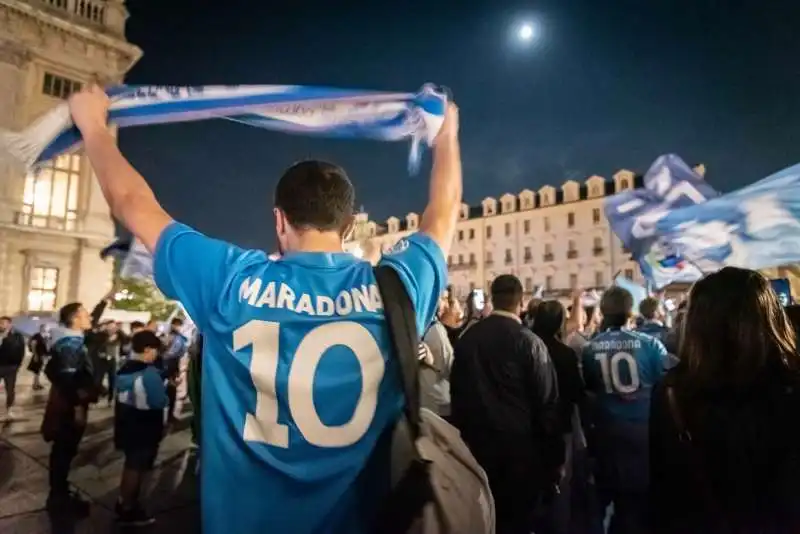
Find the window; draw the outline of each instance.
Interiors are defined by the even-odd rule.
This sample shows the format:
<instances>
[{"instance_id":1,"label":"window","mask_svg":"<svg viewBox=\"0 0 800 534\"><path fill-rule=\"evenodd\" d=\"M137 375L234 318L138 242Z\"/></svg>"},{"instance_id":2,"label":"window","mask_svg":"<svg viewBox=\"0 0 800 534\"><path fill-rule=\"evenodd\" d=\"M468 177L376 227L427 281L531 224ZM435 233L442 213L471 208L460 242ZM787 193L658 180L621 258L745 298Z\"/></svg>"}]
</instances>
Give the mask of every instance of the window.
<instances>
[{"instance_id":1,"label":"window","mask_svg":"<svg viewBox=\"0 0 800 534\"><path fill-rule=\"evenodd\" d=\"M629 188L629 182L627 178L624 178L620 180L620 189L624 190Z\"/></svg>"},{"instance_id":2,"label":"window","mask_svg":"<svg viewBox=\"0 0 800 534\"><path fill-rule=\"evenodd\" d=\"M527 246L525 247L524 248L524 259L525 263L529 263L531 260L532 256L531 251L531 247Z\"/></svg>"},{"instance_id":3,"label":"window","mask_svg":"<svg viewBox=\"0 0 800 534\"><path fill-rule=\"evenodd\" d=\"M474 291L476 287L475 288L475 284L474 282L470 282L470 292Z\"/></svg>"},{"instance_id":4,"label":"window","mask_svg":"<svg viewBox=\"0 0 800 534\"><path fill-rule=\"evenodd\" d=\"M58 283L59 273L58 269L49 267L34 267L31 271L27 301L28 311L54 311L56 308L56 298Z\"/></svg>"},{"instance_id":5,"label":"window","mask_svg":"<svg viewBox=\"0 0 800 534\"><path fill-rule=\"evenodd\" d=\"M75 0L74 9L75 14L94 22L102 22L104 18L104 8L102 5L98 5L88 0Z\"/></svg>"},{"instance_id":6,"label":"window","mask_svg":"<svg viewBox=\"0 0 800 534\"><path fill-rule=\"evenodd\" d=\"M67 9L67 0L47 0L47 3L54 7L61 9Z\"/></svg>"},{"instance_id":7,"label":"window","mask_svg":"<svg viewBox=\"0 0 800 534\"><path fill-rule=\"evenodd\" d=\"M493 262L492 254L491 252L487 252L486 255L486 263L488 264L492 264Z\"/></svg>"},{"instance_id":8,"label":"window","mask_svg":"<svg viewBox=\"0 0 800 534\"><path fill-rule=\"evenodd\" d=\"M63 155L37 173L30 173L26 176L24 189L22 210L18 218L18 224L29 226L42 227L64 230L75 230L77 220L78 194L81 160L80 156L74 155Z\"/></svg>"},{"instance_id":9,"label":"window","mask_svg":"<svg viewBox=\"0 0 800 534\"><path fill-rule=\"evenodd\" d=\"M487 239L491 239L492 235L492 228L491 226L487 226L486 229L486 237Z\"/></svg>"},{"instance_id":10,"label":"window","mask_svg":"<svg viewBox=\"0 0 800 534\"><path fill-rule=\"evenodd\" d=\"M567 224L568 228L573 228L575 224L575 213L570 211L567 215Z\"/></svg>"},{"instance_id":11,"label":"window","mask_svg":"<svg viewBox=\"0 0 800 534\"><path fill-rule=\"evenodd\" d=\"M452 265L452 261L453 259L452 255L450 256L448 256L447 262L448 266Z\"/></svg>"},{"instance_id":12,"label":"window","mask_svg":"<svg viewBox=\"0 0 800 534\"><path fill-rule=\"evenodd\" d=\"M463 264L463 255L459 254L458 258L458 262L459 264Z\"/></svg>"},{"instance_id":13,"label":"window","mask_svg":"<svg viewBox=\"0 0 800 534\"><path fill-rule=\"evenodd\" d=\"M550 232L550 221L549 217L544 217L544 231L546 232Z\"/></svg>"},{"instance_id":14,"label":"window","mask_svg":"<svg viewBox=\"0 0 800 534\"><path fill-rule=\"evenodd\" d=\"M592 216L593 224L599 224L601 220L601 216L600 209L598 208L593 208L592 212Z\"/></svg>"},{"instance_id":15,"label":"window","mask_svg":"<svg viewBox=\"0 0 800 534\"><path fill-rule=\"evenodd\" d=\"M546 275L545 287L548 291L552 289L553 285L553 277L552 275L548 275L547 277Z\"/></svg>"},{"instance_id":16,"label":"window","mask_svg":"<svg viewBox=\"0 0 800 534\"><path fill-rule=\"evenodd\" d=\"M69 97L73 93L80 91L82 86L81 82L73 80L47 72L44 75L42 91L44 94L58 98L65 99Z\"/></svg>"},{"instance_id":17,"label":"window","mask_svg":"<svg viewBox=\"0 0 800 534\"><path fill-rule=\"evenodd\" d=\"M595 286L598 287L603 287L604 285L604 276L602 271L596 271L595 274Z\"/></svg>"},{"instance_id":18,"label":"window","mask_svg":"<svg viewBox=\"0 0 800 534\"><path fill-rule=\"evenodd\" d=\"M475 265L476 261L475 260L475 255L474 253L470 253L469 256L469 261L470 265Z\"/></svg>"},{"instance_id":19,"label":"window","mask_svg":"<svg viewBox=\"0 0 800 534\"><path fill-rule=\"evenodd\" d=\"M526 235L530 233L530 220L525 220L523 223L523 230Z\"/></svg>"},{"instance_id":20,"label":"window","mask_svg":"<svg viewBox=\"0 0 800 534\"><path fill-rule=\"evenodd\" d=\"M578 254L574 240L568 240L568 244L567 257L569 259L573 259L577 258Z\"/></svg>"},{"instance_id":21,"label":"window","mask_svg":"<svg viewBox=\"0 0 800 534\"><path fill-rule=\"evenodd\" d=\"M505 254L505 263L508 264L512 263L513 260L512 253L511 249L506 249Z\"/></svg>"},{"instance_id":22,"label":"window","mask_svg":"<svg viewBox=\"0 0 800 534\"><path fill-rule=\"evenodd\" d=\"M578 282L578 278L577 274L573 274L575 273L569 275L569 280L570 288L573 289L577 288Z\"/></svg>"},{"instance_id":23,"label":"window","mask_svg":"<svg viewBox=\"0 0 800 534\"><path fill-rule=\"evenodd\" d=\"M511 224L507 222L506 224L505 222L505 236L510 236L511 234Z\"/></svg>"},{"instance_id":24,"label":"window","mask_svg":"<svg viewBox=\"0 0 800 534\"><path fill-rule=\"evenodd\" d=\"M633 280L634 276L634 272L633 269L625 269L624 274L627 279L632 280Z\"/></svg>"},{"instance_id":25,"label":"window","mask_svg":"<svg viewBox=\"0 0 800 534\"><path fill-rule=\"evenodd\" d=\"M599 237L595 237L593 241L593 252L594 256L601 256L604 250L603 243L603 239Z\"/></svg>"},{"instance_id":26,"label":"window","mask_svg":"<svg viewBox=\"0 0 800 534\"><path fill-rule=\"evenodd\" d=\"M464 234L462 230L460 230L458 231L458 235L457 237L458 241L463 241Z\"/></svg>"},{"instance_id":27,"label":"window","mask_svg":"<svg viewBox=\"0 0 800 534\"><path fill-rule=\"evenodd\" d=\"M600 194L600 190L599 186L595 185L594 184L591 188L591 196L594 197L599 196Z\"/></svg>"},{"instance_id":28,"label":"window","mask_svg":"<svg viewBox=\"0 0 800 534\"><path fill-rule=\"evenodd\" d=\"M545 245L545 254L548 255L552 254L552 245L548 243L546 244Z\"/></svg>"},{"instance_id":29,"label":"window","mask_svg":"<svg viewBox=\"0 0 800 534\"><path fill-rule=\"evenodd\" d=\"M469 229L469 240L473 240L475 237L475 230L473 229Z\"/></svg>"},{"instance_id":30,"label":"window","mask_svg":"<svg viewBox=\"0 0 800 534\"><path fill-rule=\"evenodd\" d=\"M526 292L531 292L533 289L533 283L532 278L528 277L525 278L525 283L524 287Z\"/></svg>"}]
</instances>

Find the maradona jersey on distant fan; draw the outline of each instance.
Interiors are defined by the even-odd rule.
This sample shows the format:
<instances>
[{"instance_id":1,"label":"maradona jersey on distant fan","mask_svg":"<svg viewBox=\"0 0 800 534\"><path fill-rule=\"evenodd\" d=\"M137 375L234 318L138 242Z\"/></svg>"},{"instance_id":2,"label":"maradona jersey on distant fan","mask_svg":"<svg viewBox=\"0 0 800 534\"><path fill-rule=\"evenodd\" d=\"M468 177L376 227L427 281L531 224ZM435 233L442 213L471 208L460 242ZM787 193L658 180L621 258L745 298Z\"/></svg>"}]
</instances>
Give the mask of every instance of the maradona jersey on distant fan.
<instances>
[{"instance_id":1,"label":"maradona jersey on distant fan","mask_svg":"<svg viewBox=\"0 0 800 534\"><path fill-rule=\"evenodd\" d=\"M662 379L669 364L667 352L663 344L652 336L624 329L608 329L592 338L584 348L582 358L585 382L588 390L596 394L597 413L599 417L628 422L646 422L649 417L650 398L653 386Z\"/></svg>"},{"instance_id":2,"label":"maradona jersey on distant fan","mask_svg":"<svg viewBox=\"0 0 800 534\"><path fill-rule=\"evenodd\" d=\"M373 515L388 490L388 457L375 468L364 469L381 433L396 421L403 403L398 364L391 355L391 345L380 296L370 264L346 253L290 253L273 262L261 251L248 251L205 236L184 225L173 222L160 236L154 261L156 283L166 295L181 302L204 336L201 498L204 534L251 534L366 533ZM431 238L419 233L399 242L381 261L397 270L415 305L420 332L431 320L446 282L446 264L441 250Z\"/></svg>"}]
</instances>

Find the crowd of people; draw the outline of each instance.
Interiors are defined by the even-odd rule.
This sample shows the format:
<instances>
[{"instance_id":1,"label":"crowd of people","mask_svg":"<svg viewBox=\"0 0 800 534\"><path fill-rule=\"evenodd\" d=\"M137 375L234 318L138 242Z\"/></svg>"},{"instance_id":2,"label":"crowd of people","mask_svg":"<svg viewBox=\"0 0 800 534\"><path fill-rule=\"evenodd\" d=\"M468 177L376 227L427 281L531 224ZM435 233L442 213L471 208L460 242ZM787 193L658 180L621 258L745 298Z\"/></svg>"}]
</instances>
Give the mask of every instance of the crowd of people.
<instances>
[{"instance_id":1,"label":"crowd of people","mask_svg":"<svg viewBox=\"0 0 800 534\"><path fill-rule=\"evenodd\" d=\"M466 314L447 289L447 258L461 205L462 183L458 109L451 103L435 142L428 201L416 233L400 241L376 262L395 271L411 302L421 340L410 360L420 362L420 402L447 428L454 428L484 471L494 506L493 524L474 524L466 533L788 533L800 531L798 429L792 424L800 381L794 308L783 309L768 281L756 271L727 267L696 282L668 328L659 298L647 298L635 310L632 294L618 286L606 288L598 305L586 309L578 292L569 308L554 300L525 301L522 283L512 274L499 275L491 284L489 302L468 299ZM405 372L372 264L342 252L342 241L353 228L355 192L342 168L322 161L304 161L291 166L277 182L273 209L279 254L272 256L212 239L170 218L143 178L122 156L107 128L108 97L93 86L70 97L70 110L111 211L154 255L155 281L166 296L181 302L202 334L203 359L200 498L205 534L397 532L381 512L392 499L409 499L406 511L429 523L443 517L420 509L437 494L409 495L408 487L394 488L392 437L400 420L420 422L406 410ZM171 401L165 385L175 375L173 358L187 350L186 339L165 346L149 331L133 334L131 356L116 374L118 444L126 453L119 516L134 523L151 521L138 504L142 476L151 466L164 419L155 416ZM85 424L88 405L100 396L90 354L96 328L83 306L71 304L61 309L62 336L54 340L44 372L53 384L50 397L52 425L42 424L45 437L52 440L51 473L54 501L76 503L65 481ZM452 532L441 522L427 532ZM153 366L163 350L161 371Z\"/></svg>"},{"instance_id":2,"label":"crowd of people","mask_svg":"<svg viewBox=\"0 0 800 534\"><path fill-rule=\"evenodd\" d=\"M188 338L182 333L183 319L172 318L169 331L159 335L157 322L144 323L134 320L125 332L122 323L101 319L111 300L112 291L89 313L80 302L68 304L59 311L58 326L42 325L39 331L28 339L14 328L12 318L0 317L0 363L6 403L5 422L11 424L20 418L14 411L18 376L29 351L27 371L34 374L32 389L37 392L47 389L41 375L48 379L47 403L40 430L45 441L52 443L49 465L50 491L46 508L58 519L86 517L90 504L69 487L69 473L85 431L91 406L101 403L114 407L114 444L126 457L120 484L120 498L117 506L118 522L123 525L142 526L153 522L153 518L146 513L139 496L146 474L153 468L160 443L180 414L179 387L186 379L186 366L181 365L190 355Z\"/></svg>"}]
</instances>

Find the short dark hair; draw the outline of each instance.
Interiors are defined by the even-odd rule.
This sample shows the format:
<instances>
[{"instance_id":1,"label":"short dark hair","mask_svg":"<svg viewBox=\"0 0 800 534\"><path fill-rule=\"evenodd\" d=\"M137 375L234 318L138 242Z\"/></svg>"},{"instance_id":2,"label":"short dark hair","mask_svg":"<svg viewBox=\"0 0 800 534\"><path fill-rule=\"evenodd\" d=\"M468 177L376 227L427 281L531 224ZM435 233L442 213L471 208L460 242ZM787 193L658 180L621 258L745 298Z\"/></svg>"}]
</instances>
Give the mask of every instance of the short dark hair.
<instances>
[{"instance_id":1,"label":"short dark hair","mask_svg":"<svg viewBox=\"0 0 800 534\"><path fill-rule=\"evenodd\" d=\"M561 340L565 337L566 311L562 303L556 300L542 302L536 310L534 315L532 331L544 340L553 338Z\"/></svg>"},{"instance_id":2,"label":"short dark hair","mask_svg":"<svg viewBox=\"0 0 800 534\"><path fill-rule=\"evenodd\" d=\"M631 317L633 309L633 299L630 292L622 288L614 286L605 291L602 297L600 305L600 309L603 316L603 322L605 327L621 327L625 325Z\"/></svg>"},{"instance_id":3,"label":"short dark hair","mask_svg":"<svg viewBox=\"0 0 800 534\"><path fill-rule=\"evenodd\" d=\"M64 305L59 311L59 323L67 327L71 327L76 315L80 309L83 305L79 302L74 302Z\"/></svg>"},{"instance_id":4,"label":"short dark hair","mask_svg":"<svg viewBox=\"0 0 800 534\"><path fill-rule=\"evenodd\" d=\"M132 351L135 353L142 353L146 348L161 349L162 344L157 335L153 332L149 330L143 330L133 335L131 342L132 346Z\"/></svg>"},{"instance_id":5,"label":"short dark hair","mask_svg":"<svg viewBox=\"0 0 800 534\"><path fill-rule=\"evenodd\" d=\"M144 328L146 324L140 321L132 321L130 324L130 326L131 330L139 328Z\"/></svg>"},{"instance_id":6,"label":"short dark hair","mask_svg":"<svg viewBox=\"0 0 800 534\"><path fill-rule=\"evenodd\" d=\"M492 281L490 289L492 304L495 309L514 312L521 303L523 296L523 288L521 282L515 275L505 274L499 276Z\"/></svg>"},{"instance_id":7,"label":"short dark hair","mask_svg":"<svg viewBox=\"0 0 800 534\"><path fill-rule=\"evenodd\" d=\"M6 315L2 316L0 316L0 321L6 321L11 322L13 321L11 317Z\"/></svg>"},{"instance_id":8,"label":"short dark hair","mask_svg":"<svg viewBox=\"0 0 800 534\"><path fill-rule=\"evenodd\" d=\"M345 232L353 216L355 197L353 185L343 169L336 165L324 161L306 160L295 164L286 170L276 186L273 204L284 213L290 225L299 229L311 229L319 231L332 231Z\"/></svg>"},{"instance_id":9,"label":"short dark hair","mask_svg":"<svg viewBox=\"0 0 800 534\"><path fill-rule=\"evenodd\" d=\"M170 323L172 327L173 326L179 327L183 326L184 322L182 319L178 318L173 318Z\"/></svg>"},{"instance_id":10,"label":"short dark hair","mask_svg":"<svg viewBox=\"0 0 800 534\"><path fill-rule=\"evenodd\" d=\"M639 313L644 319L651 320L654 318L660 307L660 301L653 297L648 297L641 301L639 308Z\"/></svg>"}]
</instances>

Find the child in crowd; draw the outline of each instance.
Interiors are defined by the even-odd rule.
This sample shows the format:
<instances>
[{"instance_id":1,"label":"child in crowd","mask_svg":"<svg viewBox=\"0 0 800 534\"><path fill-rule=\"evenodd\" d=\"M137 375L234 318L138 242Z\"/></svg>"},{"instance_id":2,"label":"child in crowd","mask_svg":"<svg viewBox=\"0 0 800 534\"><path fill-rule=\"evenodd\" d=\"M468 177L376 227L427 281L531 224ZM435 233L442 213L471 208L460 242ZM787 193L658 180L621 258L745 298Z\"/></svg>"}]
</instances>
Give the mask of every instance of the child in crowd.
<instances>
[{"instance_id":1,"label":"child in crowd","mask_svg":"<svg viewBox=\"0 0 800 534\"><path fill-rule=\"evenodd\" d=\"M146 513L139 500L141 490L145 477L153 468L164 430L165 410L168 405L166 386L160 372L154 363L163 344L153 331L143 330L134 335L131 341L132 355L119 370L117 380L117 394L115 410L115 447L125 453L125 462L120 485L120 497L116 507L119 523L128 526L141 526L153 523L155 519Z\"/></svg>"}]
</instances>

